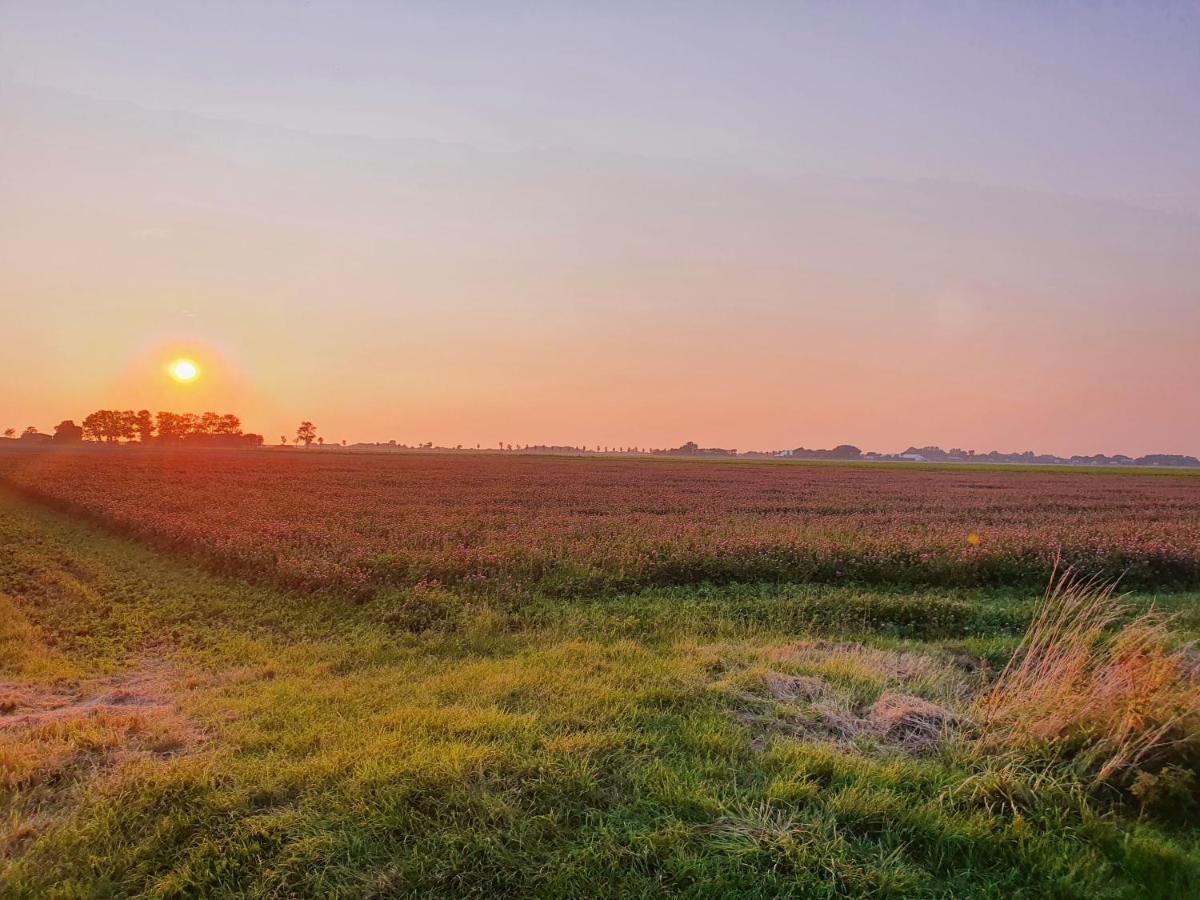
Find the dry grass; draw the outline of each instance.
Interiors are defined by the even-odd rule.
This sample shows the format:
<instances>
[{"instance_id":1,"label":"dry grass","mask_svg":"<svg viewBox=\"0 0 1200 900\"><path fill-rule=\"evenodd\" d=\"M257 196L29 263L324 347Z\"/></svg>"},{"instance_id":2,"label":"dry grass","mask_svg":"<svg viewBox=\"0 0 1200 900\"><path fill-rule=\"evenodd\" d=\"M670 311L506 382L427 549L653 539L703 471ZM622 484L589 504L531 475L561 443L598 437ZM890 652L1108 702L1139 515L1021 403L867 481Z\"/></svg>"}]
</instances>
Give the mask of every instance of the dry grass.
<instances>
[{"instance_id":1,"label":"dry grass","mask_svg":"<svg viewBox=\"0 0 1200 900\"><path fill-rule=\"evenodd\" d=\"M97 708L84 715L41 720L28 729L0 731L0 790L24 790L59 781L68 769L80 766L97 771L115 762L144 757L169 757L198 742L198 736L177 715L157 709L118 710L114 708Z\"/></svg>"},{"instance_id":2,"label":"dry grass","mask_svg":"<svg viewBox=\"0 0 1200 900\"><path fill-rule=\"evenodd\" d=\"M0 803L7 806L8 816L0 822L0 860L9 856L65 816L74 789L114 770L122 764L169 759L199 747L204 736L177 710L169 695L171 673L159 664L121 676L91 680L75 687L47 687L26 682L0 681Z\"/></svg>"},{"instance_id":3,"label":"dry grass","mask_svg":"<svg viewBox=\"0 0 1200 900\"><path fill-rule=\"evenodd\" d=\"M866 719L883 738L898 744L913 753L931 752L936 750L951 726L959 722L959 718L942 706L919 697L884 691Z\"/></svg>"},{"instance_id":4,"label":"dry grass","mask_svg":"<svg viewBox=\"0 0 1200 900\"><path fill-rule=\"evenodd\" d=\"M772 649L768 654L768 659L795 669L805 675L859 685L864 693L874 698L883 690L900 690L906 693L927 696L956 705L966 702L975 688L978 679L969 676L943 656L907 650L880 649L849 641L807 640ZM856 699L863 701L869 698L864 696Z\"/></svg>"},{"instance_id":5,"label":"dry grass","mask_svg":"<svg viewBox=\"0 0 1200 900\"><path fill-rule=\"evenodd\" d=\"M811 640L768 649L766 659L802 673L779 671L759 665L723 665L721 685L738 700L733 718L752 732L752 747L765 751L773 737L810 742L825 742L866 753L923 755L935 752L968 721L958 712L970 697L972 678L941 657L907 650L877 649L855 642Z\"/></svg>"},{"instance_id":6,"label":"dry grass","mask_svg":"<svg viewBox=\"0 0 1200 900\"><path fill-rule=\"evenodd\" d=\"M1076 759L1086 764L1097 780L1129 785L1140 776L1173 766L1194 772L1200 762L1200 678L1187 648L1172 650L1166 621L1152 610L1119 625L1128 612L1112 583L1080 578L1068 569L1053 579L1019 647L989 693L979 702L976 718L983 726L975 747L979 753L1008 749Z\"/></svg>"}]
</instances>

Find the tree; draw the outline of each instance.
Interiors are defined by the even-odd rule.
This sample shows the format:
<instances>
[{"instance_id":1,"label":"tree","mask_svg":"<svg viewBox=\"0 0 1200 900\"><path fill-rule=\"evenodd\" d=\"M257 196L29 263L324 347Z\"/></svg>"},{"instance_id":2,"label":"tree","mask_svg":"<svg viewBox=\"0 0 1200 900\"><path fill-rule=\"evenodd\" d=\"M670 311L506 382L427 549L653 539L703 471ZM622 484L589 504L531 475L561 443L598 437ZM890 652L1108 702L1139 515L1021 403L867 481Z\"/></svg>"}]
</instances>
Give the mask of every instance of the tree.
<instances>
[{"instance_id":1,"label":"tree","mask_svg":"<svg viewBox=\"0 0 1200 900\"><path fill-rule=\"evenodd\" d=\"M302 442L306 448L310 446L317 437L317 433L316 426L310 421L305 420L299 424L296 434L297 443Z\"/></svg>"},{"instance_id":2,"label":"tree","mask_svg":"<svg viewBox=\"0 0 1200 900\"><path fill-rule=\"evenodd\" d=\"M317 440L318 445L322 447L324 446L325 441L323 437L318 437Z\"/></svg>"},{"instance_id":3,"label":"tree","mask_svg":"<svg viewBox=\"0 0 1200 900\"><path fill-rule=\"evenodd\" d=\"M29 425L23 430L22 436L26 436L35 435L39 433L37 428L33 425Z\"/></svg>"},{"instance_id":4,"label":"tree","mask_svg":"<svg viewBox=\"0 0 1200 900\"><path fill-rule=\"evenodd\" d=\"M91 439L108 443L115 443L122 439L132 439L136 431L136 416L132 411L98 410L88 415L83 421L82 429L85 436Z\"/></svg>"},{"instance_id":5,"label":"tree","mask_svg":"<svg viewBox=\"0 0 1200 900\"><path fill-rule=\"evenodd\" d=\"M142 409L136 413L134 419L134 426L138 434L140 442L143 444L149 443L153 437L154 429L154 423L149 410Z\"/></svg>"},{"instance_id":6,"label":"tree","mask_svg":"<svg viewBox=\"0 0 1200 900\"><path fill-rule=\"evenodd\" d=\"M185 432L182 417L175 413L164 411L159 411L156 416L158 437L161 441L168 442L181 438Z\"/></svg>"},{"instance_id":7,"label":"tree","mask_svg":"<svg viewBox=\"0 0 1200 900\"><path fill-rule=\"evenodd\" d=\"M199 433L208 435L217 433L221 423L221 416L214 412L204 412L199 418L198 424L195 430Z\"/></svg>"},{"instance_id":8,"label":"tree","mask_svg":"<svg viewBox=\"0 0 1200 900\"><path fill-rule=\"evenodd\" d=\"M286 435L281 435L280 438L280 446L286 446L287 444L287 439Z\"/></svg>"},{"instance_id":9,"label":"tree","mask_svg":"<svg viewBox=\"0 0 1200 900\"><path fill-rule=\"evenodd\" d=\"M120 438L127 440L131 440L138 434L137 415L133 410L126 410L118 413Z\"/></svg>"},{"instance_id":10,"label":"tree","mask_svg":"<svg viewBox=\"0 0 1200 900\"><path fill-rule=\"evenodd\" d=\"M97 410L87 415L82 422L82 427L85 437L91 440L104 441L108 439L111 422L111 411L105 410Z\"/></svg>"},{"instance_id":11,"label":"tree","mask_svg":"<svg viewBox=\"0 0 1200 900\"><path fill-rule=\"evenodd\" d=\"M82 441L83 435L83 429L71 420L64 420L55 427L53 437L53 441L57 443L78 443Z\"/></svg>"},{"instance_id":12,"label":"tree","mask_svg":"<svg viewBox=\"0 0 1200 900\"><path fill-rule=\"evenodd\" d=\"M11 427L4 429L3 436L7 438L11 439L15 437L15 429Z\"/></svg>"}]
</instances>

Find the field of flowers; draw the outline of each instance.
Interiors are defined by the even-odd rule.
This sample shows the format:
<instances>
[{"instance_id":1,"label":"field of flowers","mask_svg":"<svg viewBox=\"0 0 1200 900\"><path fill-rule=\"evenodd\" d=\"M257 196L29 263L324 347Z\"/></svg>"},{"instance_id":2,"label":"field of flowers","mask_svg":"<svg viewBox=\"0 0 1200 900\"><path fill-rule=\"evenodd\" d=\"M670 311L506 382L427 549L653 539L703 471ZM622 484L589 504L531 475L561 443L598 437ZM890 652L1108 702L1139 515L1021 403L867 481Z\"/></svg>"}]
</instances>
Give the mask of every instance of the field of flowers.
<instances>
[{"instance_id":1,"label":"field of flowers","mask_svg":"<svg viewBox=\"0 0 1200 900\"><path fill-rule=\"evenodd\" d=\"M535 590L565 595L699 582L784 581L857 582L947 586L1045 582L1056 555L1090 573L1119 574L1130 587L1172 587L1200 585L1200 478L1187 475L933 469L488 455L393 455L290 451L164 453L125 448L109 452L0 454L0 483L160 546L198 557L217 570L262 576L290 586L367 593L382 585L440 584L481 591Z\"/></svg>"}]
</instances>

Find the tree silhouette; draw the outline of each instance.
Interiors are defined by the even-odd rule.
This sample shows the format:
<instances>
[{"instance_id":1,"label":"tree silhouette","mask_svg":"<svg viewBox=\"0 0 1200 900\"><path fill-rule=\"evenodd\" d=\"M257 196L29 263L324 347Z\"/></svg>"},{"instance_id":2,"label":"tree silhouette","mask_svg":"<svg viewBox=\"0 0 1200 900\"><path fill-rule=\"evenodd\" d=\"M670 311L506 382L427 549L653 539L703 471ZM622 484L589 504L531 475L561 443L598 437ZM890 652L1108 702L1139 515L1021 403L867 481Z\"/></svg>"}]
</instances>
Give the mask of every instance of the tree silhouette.
<instances>
[{"instance_id":1,"label":"tree silhouette","mask_svg":"<svg viewBox=\"0 0 1200 900\"><path fill-rule=\"evenodd\" d=\"M144 444L149 443L153 437L154 431L154 422L149 411L144 409L137 412L134 417L134 426L138 434L140 442Z\"/></svg>"},{"instance_id":2,"label":"tree silhouette","mask_svg":"<svg viewBox=\"0 0 1200 900\"><path fill-rule=\"evenodd\" d=\"M53 437L53 441L57 443L78 443L82 441L83 435L83 429L71 420L64 420L55 427Z\"/></svg>"},{"instance_id":3,"label":"tree silhouette","mask_svg":"<svg viewBox=\"0 0 1200 900\"><path fill-rule=\"evenodd\" d=\"M28 435L35 435L39 433L35 425L30 425L25 428L23 432L23 436Z\"/></svg>"},{"instance_id":4,"label":"tree silhouette","mask_svg":"<svg viewBox=\"0 0 1200 900\"><path fill-rule=\"evenodd\" d=\"M170 441L182 438L185 433L185 425L180 414L167 411L158 411L156 419L159 439L163 441Z\"/></svg>"},{"instance_id":5,"label":"tree silhouette","mask_svg":"<svg viewBox=\"0 0 1200 900\"><path fill-rule=\"evenodd\" d=\"M310 446L317 437L317 433L316 426L310 421L305 420L301 422L297 429L296 436L297 442L303 442L306 448Z\"/></svg>"},{"instance_id":6,"label":"tree silhouette","mask_svg":"<svg viewBox=\"0 0 1200 900\"><path fill-rule=\"evenodd\" d=\"M91 440L101 441L105 439L105 435L108 419L108 411L104 410L98 410L87 415L83 420L82 426L85 437Z\"/></svg>"},{"instance_id":7,"label":"tree silhouette","mask_svg":"<svg viewBox=\"0 0 1200 900\"><path fill-rule=\"evenodd\" d=\"M14 437L16 433L14 428L11 427L4 429L3 436L10 439Z\"/></svg>"},{"instance_id":8,"label":"tree silhouette","mask_svg":"<svg viewBox=\"0 0 1200 900\"><path fill-rule=\"evenodd\" d=\"M191 446L230 447L260 446L262 442L262 435L244 433L241 428L241 421L236 415L207 412L200 416L190 413L176 413L164 410L153 415L147 410L102 410L91 412L82 422L82 434L84 439L109 443L132 440L136 437L142 445L157 443L164 445L185 444ZM62 424L75 425L69 421Z\"/></svg>"},{"instance_id":9,"label":"tree silhouette","mask_svg":"<svg viewBox=\"0 0 1200 900\"><path fill-rule=\"evenodd\" d=\"M136 416L132 411L98 410L88 415L83 421L82 428L85 436L95 440L114 443L122 439L131 439L136 432Z\"/></svg>"}]
</instances>

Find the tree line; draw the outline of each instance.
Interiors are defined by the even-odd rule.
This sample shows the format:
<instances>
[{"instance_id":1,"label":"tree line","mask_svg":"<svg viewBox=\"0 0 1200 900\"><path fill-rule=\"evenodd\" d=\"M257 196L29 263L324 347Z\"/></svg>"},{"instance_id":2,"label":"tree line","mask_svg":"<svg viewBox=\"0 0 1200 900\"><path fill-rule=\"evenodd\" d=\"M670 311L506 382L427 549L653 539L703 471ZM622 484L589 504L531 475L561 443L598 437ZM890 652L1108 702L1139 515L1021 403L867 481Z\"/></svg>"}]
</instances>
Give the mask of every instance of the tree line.
<instances>
[{"instance_id":1,"label":"tree line","mask_svg":"<svg viewBox=\"0 0 1200 900\"><path fill-rule=\"evenodd\" d=\"M144 444L157 443L167 444L176 443L212 446L260 446L263 442L262 435L243 432L239 416L206 412L200 414L160 411L153 415L147 410L120 410L102 409L89 413L78 426L72 419L64 420L57 425L49 439L57 443L77 443L89 441L111 444L136 441Z\"/></svg>"},{"instance_id":2,"label":"tree line","mask_svg":"<svg viewBox=\"0 0 1200 900\"><path fill-rule=\"evenodd\" d=\"M200 414L163 411L153 414L148 410L123 410L101 409L90 413L79 425L69 418L56 425L52 435L42 433L34 426L28 426L20 435L20 440L35 443L75 444L85 442L112 444L124 443L163 444L185 443L189 445L247 447L257 447L263 444L263 435L243 432L238 415L206 412ZM298 427L293 442L308 448L314 443L324 446L324 438L318 436L316 425L305 419ZM16 430L8 427L3 433L4 439L15 439ZM289 439L281 435L280 443L285 446Z\"/></svg>"}]
</instances>

